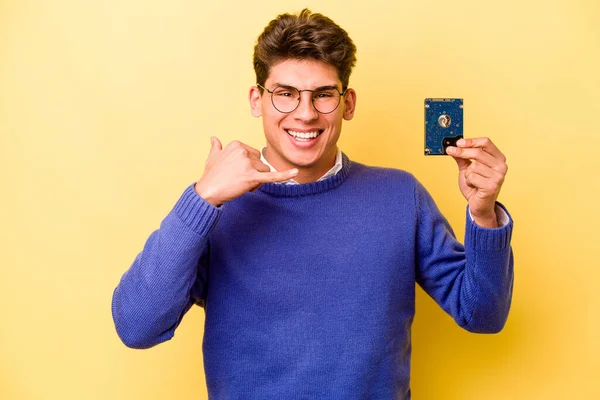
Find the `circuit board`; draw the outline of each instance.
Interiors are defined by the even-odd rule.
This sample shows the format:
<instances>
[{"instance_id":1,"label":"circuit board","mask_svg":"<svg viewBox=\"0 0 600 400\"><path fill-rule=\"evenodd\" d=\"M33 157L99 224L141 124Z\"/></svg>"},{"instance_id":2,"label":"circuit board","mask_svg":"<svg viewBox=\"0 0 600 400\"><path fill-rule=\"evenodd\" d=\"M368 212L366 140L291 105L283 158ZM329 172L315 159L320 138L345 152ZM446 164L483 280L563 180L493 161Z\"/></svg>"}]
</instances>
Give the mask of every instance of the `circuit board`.
<instances>
[{"instance_id":1,"label":"circuit board","mask_svg":"<svg viewBox=\"0 0 600 400\"><path fill-rule=\"evenodd\" d=\"M424 155L445 155L447 146L455 146L457 141L463 137L463 99L459 98L427 98L425 101L425 144Z\"/></svg>"}]
</instances>

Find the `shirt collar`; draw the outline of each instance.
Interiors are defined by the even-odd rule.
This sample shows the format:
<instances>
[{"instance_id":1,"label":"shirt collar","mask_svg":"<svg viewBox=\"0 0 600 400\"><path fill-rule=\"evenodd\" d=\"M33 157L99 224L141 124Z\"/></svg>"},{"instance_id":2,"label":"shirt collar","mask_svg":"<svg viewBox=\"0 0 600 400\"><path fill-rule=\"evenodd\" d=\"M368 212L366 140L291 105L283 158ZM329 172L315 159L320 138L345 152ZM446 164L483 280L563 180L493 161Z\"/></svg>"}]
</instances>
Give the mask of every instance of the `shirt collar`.
<instances>
[{"instance_id":1,"label":"shirt collar","mask_svg":"<svg viewBox=\"0 0 600 400\"><path fill-rule=\"evenodd\" d=\"M337 152L334 166L321 177L316 181L321 181L333 176L337 174L342 168L342 153L340 149L338 149ZM271 171L277 171L265 158L263 153L267 146L264 146L261 150L261 162L262 162L269 167ZM278 183L291 185L300 184L293 179L288 180L284 181Z\"/></svg>"}]
</instances>

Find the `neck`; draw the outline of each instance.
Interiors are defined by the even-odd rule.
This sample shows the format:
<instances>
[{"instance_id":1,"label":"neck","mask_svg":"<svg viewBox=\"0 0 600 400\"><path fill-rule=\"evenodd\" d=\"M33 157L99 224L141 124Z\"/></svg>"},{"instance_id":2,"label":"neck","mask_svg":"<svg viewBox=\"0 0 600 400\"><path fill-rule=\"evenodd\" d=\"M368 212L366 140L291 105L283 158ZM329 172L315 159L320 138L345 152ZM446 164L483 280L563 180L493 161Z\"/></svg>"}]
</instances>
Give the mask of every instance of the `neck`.
<instances>
[{"instance_id":1,"label":"neck","mask_svg":"<svg viewBox=\"0 0 600 400\"><path fill-rule=\"evenodd\" d=\"M314 165L307 166L295 165L285 160L278 157L272 157L268 147L264 150L263 154L266 160L278 171L285 171L286 169L297 168L299 172L293 179L300 184L312 183L317 181L328 171L335 165L335 163L337 152L337 147L329 154L320 158Z\"/></svg>"},{"instance_id":2,"label":"neck","mask_svg":"<svg viewBox=\"0 0 600 400\"><path fill-rule=\"evenodd\" d=\"M351 169L351 163L347 156L342 153L342 169L335 175L327 179L315 182L311 182L297 185L293 184L289 185L277 183L266 183L260 186L258 191L271 195L279 197L295 197L321 194L339 186L345 181L349 174Z\"/></svg>"}]
</instances>

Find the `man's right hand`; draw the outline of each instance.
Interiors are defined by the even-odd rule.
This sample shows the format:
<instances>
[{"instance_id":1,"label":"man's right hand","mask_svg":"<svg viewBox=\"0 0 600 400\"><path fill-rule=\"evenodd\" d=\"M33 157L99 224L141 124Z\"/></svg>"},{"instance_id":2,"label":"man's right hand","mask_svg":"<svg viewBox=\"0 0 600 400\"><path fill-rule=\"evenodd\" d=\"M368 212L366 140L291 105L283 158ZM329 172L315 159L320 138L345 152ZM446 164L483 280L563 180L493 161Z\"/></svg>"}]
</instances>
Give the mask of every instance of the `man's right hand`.
<instances>
[{"instance_id":1,"label":"man's right hand","mask_svg":"<svg viewBox=\"0 0 600 400\"><path fill-rule=\"evenodd\" d=\"M278 172L270 172L270 167L260 161L261 152L239 141L230 142L224 149L218 138L211 136L211 148L202 178L195 185L195 190L203 199L214 206L219 206L248 192L256 190L264 183L281 182L295 177L298 173L297 169Z\"/></svg>"}]
</instances>

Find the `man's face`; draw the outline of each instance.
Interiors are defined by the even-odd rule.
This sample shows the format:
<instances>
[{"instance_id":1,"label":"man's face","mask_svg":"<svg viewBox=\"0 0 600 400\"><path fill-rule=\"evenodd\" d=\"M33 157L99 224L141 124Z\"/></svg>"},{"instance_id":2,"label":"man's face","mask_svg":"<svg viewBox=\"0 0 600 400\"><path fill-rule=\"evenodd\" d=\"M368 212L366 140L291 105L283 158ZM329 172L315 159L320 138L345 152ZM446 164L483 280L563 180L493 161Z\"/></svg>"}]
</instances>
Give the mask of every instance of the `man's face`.
<instances>
[{"instance_id":1,"label":"man's face","mask_svg":"<svg viewBox=\"0 0 600 400\"><path fill-rule=\"evenodd\" d=\"M301 92L300 105L291 113L282 113L275 109L271 100L271 94L266 91L261 95L257 87L252 87L250 91L250 102L253 116L262 116L267 148L264 156L278 171L297 167L300 171L299 178L303 176L312 180L314 174L318 178L333 166L337 149L336 144L340 136L343 119L349 120L353 118L356 95L352 89L348 89L335 110L328 114L321 114L312 106L312 92ZM303 90L307 89L311 90L334 85L341 93L342 85L335 67L318 61L290 59L275 65L271 70L264 87L272 91L276 86L287 86ZM305 136L314 136L315 132L317 137L309 138Z\"/></svg>"}]
</instances>

